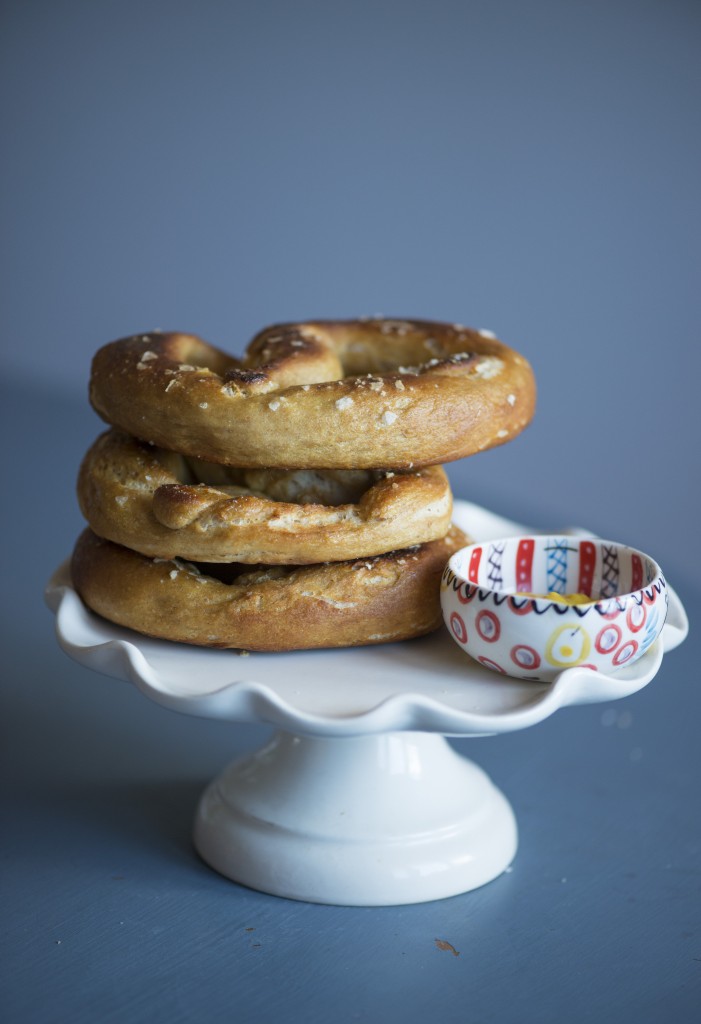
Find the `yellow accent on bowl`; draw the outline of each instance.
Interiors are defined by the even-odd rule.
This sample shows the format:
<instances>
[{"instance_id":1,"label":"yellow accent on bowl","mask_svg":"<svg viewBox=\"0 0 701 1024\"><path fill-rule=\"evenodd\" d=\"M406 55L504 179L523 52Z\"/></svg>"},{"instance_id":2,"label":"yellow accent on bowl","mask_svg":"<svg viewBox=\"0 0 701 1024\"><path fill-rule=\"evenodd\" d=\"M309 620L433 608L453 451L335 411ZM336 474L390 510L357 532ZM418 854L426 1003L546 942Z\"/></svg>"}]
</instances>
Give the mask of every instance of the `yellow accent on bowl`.
<instances>
[{"instance_id":1,"label":"yellow accent on bowl","mask_svg":"<svg viewBox=\"0 0 701 1024\"><path fill-rule=\"evenodd\" d=\"M560 625L550 636L546 647L545 656L548 663L556 667L563 668L571 667L580 664L586 660L591 649L591 639L587 631L577 622L571 622ZM579 637L579 644L564 644L560 647L558 642L564 633L573 638Z\"/></svg>"},{"instance_id":2,"label":"yellow accent on bowl","mask_svg":"<svg viewBox=\"0 0 701 1024\"><path fill-rule=\"evenodd\" d=\"M551 591L545 594L518 592L514 594L515 597L524 598L536 598L545 599L568 605L582 605L592 603L596 603L597 599L581 593L561 594Z\"/></svg>"}]
</instances>

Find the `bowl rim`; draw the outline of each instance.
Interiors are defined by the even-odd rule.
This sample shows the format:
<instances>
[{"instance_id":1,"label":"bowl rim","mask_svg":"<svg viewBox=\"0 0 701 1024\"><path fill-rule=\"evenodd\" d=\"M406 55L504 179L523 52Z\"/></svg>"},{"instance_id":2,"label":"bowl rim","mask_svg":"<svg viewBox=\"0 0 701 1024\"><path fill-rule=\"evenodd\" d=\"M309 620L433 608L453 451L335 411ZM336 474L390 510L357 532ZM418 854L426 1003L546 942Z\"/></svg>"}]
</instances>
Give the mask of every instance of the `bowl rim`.
<instances>
[{"instance_id":1,"label":"bowl rim","mask_svg":"<svg viewBox=\"0 0 701 1024\"><path fill-rule=\"evenodd\" d=\"M624 601L642 593L659 582L666 588L667 584L662 570L658 562L644 551L631 545L616 541L612 541L594 535L586 537L569 537L565 534L542 533L513 534L503 537L491 538L482 541L478 540L464 546L450 556L446 567L462 584L486 594L492 594L506 597L515 596L524 596L524 600L531 601L559 608L587 608L608 603L612 601ZM568 605L543 595L526 597L518 592L474 583L456 569L456 560L465 558L466 554L475 548L512 542L527 541L542 542L557 537L561 537L578 544L587 541L636 554L648 562L654 572L654 579L638 588L603 597L597 597L577 605Z\"/></svg>"}]
</instances>

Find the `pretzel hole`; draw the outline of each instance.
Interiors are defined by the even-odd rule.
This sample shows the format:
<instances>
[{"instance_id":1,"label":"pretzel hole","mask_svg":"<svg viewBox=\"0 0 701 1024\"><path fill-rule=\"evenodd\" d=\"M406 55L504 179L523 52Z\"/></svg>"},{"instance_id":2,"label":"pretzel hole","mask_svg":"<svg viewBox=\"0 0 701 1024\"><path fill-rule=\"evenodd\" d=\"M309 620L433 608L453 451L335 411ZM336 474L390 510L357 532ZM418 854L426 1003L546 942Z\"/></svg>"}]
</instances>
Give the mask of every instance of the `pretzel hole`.
<instances>
[{"instance_id":1,"label":"pretzel hole","mask_svg":"<svg viewBox=\"0 0 701 1024\"><path fill-rule=\"evenodd\" d=\"M205 511L223 500L234 498L246 498L299 505L319 505L334 507L357 504L363 496L383 474L377 471L355 470L328 470L239 469L213 464L194 459L182 459L177 475L179 483L161 485L156 489L153 499L153 513L162 525L178 530L191 523Z\"/></svg>"},{"instance_id":2,"label":"pretzel hole","mask_svg":"<svg viewBox=\"0 0 701 1024\"><path fill-rule=\"evenodd\" d=\"M300 571L306 575L311 567L307 565L284 565L232 563L211 563L177 558L172 560L177 569L197 578L203 582L212 579L229 586L253 588L267 582L286 580L292 585L296 582L296 574ZM389 574L398 574L411 571L421 549L420 544L379 555L348 562L351 568L363 575L365 585L380 582ZM301 596L328 599L314 591L303 591Z\"/></svg>"},{"instance_id":3,"label":"pretzel hole","mask_svg":"<svg viewBox=\"0 0 701 1024\"><path fill-rule=\"evenodd\" d=\"M229 493L229 488L277 501L298 504L319 504L334 506L357 502L362 496L383 474L379 471L361 470L319 470L257 469L243 469L214 464L194 459L187 459L187 469L191 478L188 482L207 485Z\"/></svg>"}]
</instances>

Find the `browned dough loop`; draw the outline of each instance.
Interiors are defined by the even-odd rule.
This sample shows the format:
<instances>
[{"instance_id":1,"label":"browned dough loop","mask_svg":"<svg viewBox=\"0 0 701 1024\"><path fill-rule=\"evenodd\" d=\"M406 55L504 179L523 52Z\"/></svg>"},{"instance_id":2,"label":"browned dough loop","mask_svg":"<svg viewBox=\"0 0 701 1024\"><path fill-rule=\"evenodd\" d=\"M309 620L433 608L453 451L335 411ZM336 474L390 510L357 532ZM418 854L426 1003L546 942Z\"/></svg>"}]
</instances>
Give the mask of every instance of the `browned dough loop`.
<instances>
[{"instance_id":1,"label":"browned dough loop","mask_svg":"<svg viewBox=\"0 0 701 1024\"><path fill-rule=\"evenodd\" d=\"M299 567L269 566L252 570L248 566L228 583L205 574L213 569L187 562L154 560L100 538L87 529L76 543L71 566L74 587L87 606L108 620L157 638L212 647L272 651L367 645L406 639L427 633L441 625L440 577L448 557L470 540L453 526L446 537L420 546L368 559Z\"/></svg>"},{"instance_id":2,"label":"browned dough loop","mask_svg":"<svg viewBox=\"0 0 701 1024\"><path fill-rule=\"evenodd\" d=\"M486 332L430 321L377 319L279 324L256 335L240 361L188 334L152 333L119 340L101 348L93 360L90 394L93 407L109 423L154 444L212 462L241 467L280 467L315 469L410 469L455 460L513 439L531 420L535 403L535 384L530 366L522 356Z\"/></svg>"},{"instance_id":3,"label":"browned dough loop","mask_svg":"<svg viewBox=\"0 0 701 1024\"><path fill-rule=\"evenodd\" d=\"M447 477L440 466L409 472L240 470L189 460L173 452L149 446L122 432L110 430L97 439L83 459L78 480L78 497L83 514L96 534L146 555L169 559L176 557L207 562L302 564L368 557L443 537L450 525L452 498Z\"/></svg>"}]
</instances>

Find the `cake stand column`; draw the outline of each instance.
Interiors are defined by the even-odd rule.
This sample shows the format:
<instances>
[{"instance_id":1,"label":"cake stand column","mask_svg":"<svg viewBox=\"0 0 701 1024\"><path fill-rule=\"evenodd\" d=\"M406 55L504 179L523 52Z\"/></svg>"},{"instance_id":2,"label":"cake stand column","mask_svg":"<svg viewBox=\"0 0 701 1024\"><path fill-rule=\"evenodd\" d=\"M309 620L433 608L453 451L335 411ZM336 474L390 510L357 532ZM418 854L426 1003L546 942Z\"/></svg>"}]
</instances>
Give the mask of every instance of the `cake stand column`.
<instances>
[{"instance_id":1,"label":"cake stand column","mask_svg":"<svg viewBox=\"0 0 701 1024\"><path fill-rule=\"evenodd\" d=\"M297 736L281 731L264 748L231 764L204 792L195 820L195 845L203 859L223 875L254 889L297 900L342 905L395 905L439 899L474 889L501 874L515 855L517 839L516 821L507 800L478 766L455 752L441 735L406 732L344 738Z\"/></svg>"}]
</instances>

